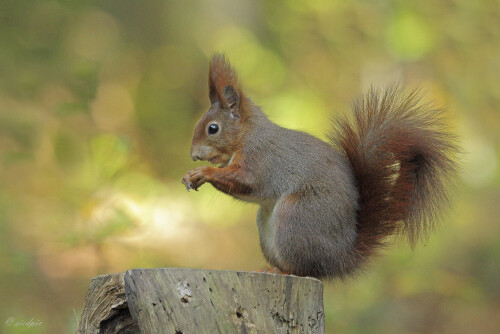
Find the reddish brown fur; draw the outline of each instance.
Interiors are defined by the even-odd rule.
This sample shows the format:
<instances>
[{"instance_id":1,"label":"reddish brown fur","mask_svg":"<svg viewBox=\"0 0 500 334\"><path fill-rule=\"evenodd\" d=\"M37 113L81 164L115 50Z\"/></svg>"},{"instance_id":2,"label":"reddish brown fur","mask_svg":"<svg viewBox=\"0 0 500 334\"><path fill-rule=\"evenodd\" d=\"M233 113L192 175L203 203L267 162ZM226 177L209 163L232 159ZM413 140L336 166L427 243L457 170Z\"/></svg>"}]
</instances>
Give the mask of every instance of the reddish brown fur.
<instances>
[{"instance_id":1,"label":"reddish brown fur","mask_svg":"<svg viewBox=\"0 0 500 334\"><path fill-rule=\"evenodd\" d=\"M234 196L245 195L251 194L253 190L251 186L244 181L248 179L248 176L244 169L236 162L228 167L220 168L207 167L207 181L213 184L216 189L223 192Z\"/></svg>"},{"instance_id":2,"label":"reddish brown fur","mask_svg":"<svg viewBox=\"0 0 500 334\"><path fill-rule=\"evenodd\" d=\"M360 194L360 208L357 225L358 233L356 249L361 260L365 260L383 245L387 236L394 234L404 235L413 246L420 236L425 236L433 226L434 221L438 214L437 208L447 203L446 190L446 181L457 171L454 153L457 149L454 136L442 131L441 111L421 103L417 90L404 95L397 87L391 87L383 95L373 90L363 99L356 102L354 106L354 121L343 118L337 121L337 135L331 138L342 150L351 163Z\"/></svg>"},{"instance_id":3,"label":"reddish brown fur","mask_svg":"<svg viewBox=\"0 0 500 334\"><path fill-rule=\"evenodd\" d=\"M215 54L212 59L209 68L209 94L211 102L219 101L221 103L221 107L227 109L227 102L224 96L223 91L225 87L232 86L238 94L240 99L239 113L242 118L242 125L244 126L248 125L247 119L252 115L250 111L252 105L245 95L239 82L236 72L231 67L229 62L223 54Z\"/></svg>"},{"instance_id":4,"label":"reddish brown fur","mask_svg":"<svg viewBox=\"0 0 500 334\"><path fill-rule=\"evenodd\" d=\"M232 86L237 91L240 96L242 96L241 86L239 85L236 73L231 67L229 63L226 59L224 55L220 54L215 54L213 57L209 67L209 92L210 98L212 103L218 99L225 107L227 104L224 97L223 90L226 86Z\"/></svg>"}]
</instances>

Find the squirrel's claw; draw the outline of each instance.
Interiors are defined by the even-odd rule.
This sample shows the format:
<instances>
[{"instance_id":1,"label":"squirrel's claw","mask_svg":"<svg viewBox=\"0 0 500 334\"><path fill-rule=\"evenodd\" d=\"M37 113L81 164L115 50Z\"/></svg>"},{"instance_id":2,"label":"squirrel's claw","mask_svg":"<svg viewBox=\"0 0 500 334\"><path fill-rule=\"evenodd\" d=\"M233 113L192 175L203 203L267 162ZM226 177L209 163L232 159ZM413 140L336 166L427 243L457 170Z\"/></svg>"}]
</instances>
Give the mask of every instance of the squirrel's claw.
<instances>
[{"instance_id":1,"label":"squirrel's claw","mask_svg":"<svg viewBox=\"0 0 500 334\"><path fill-rule=\"evenodd\" d=\"M182 182L186 187L187 191L191 190L192 189L198 192L198 188L205 183L205 176L203 175L203 171L200 167L195 169L191 170L183 177Z\"/></svg>"},{"instance_id":2,"label":"squirrel's claw","mask_svg":"<svg viewBox=\"0 0 500 334\"><path fill-rule=\"evenodd\" d=\"M180 182L185 185L186 189L188 192L192 189L196 191L198 191L198 187L193 186L193 184L190 180L189 182L184 179Z\"/></svg>"},{"instance_id":3,"label":"squirrel's claw","mask_svg":"<svg viewBox=\"0 0 500 334\"><path fill-rule=\"evenodd\" d=\"M190 189L192 189L192 185L191 182L187 182L185 178L186 177L184 177L181 182L181 183L185 185L187 191L188 191L189 193Z\"/></svg>"}]
</instances>

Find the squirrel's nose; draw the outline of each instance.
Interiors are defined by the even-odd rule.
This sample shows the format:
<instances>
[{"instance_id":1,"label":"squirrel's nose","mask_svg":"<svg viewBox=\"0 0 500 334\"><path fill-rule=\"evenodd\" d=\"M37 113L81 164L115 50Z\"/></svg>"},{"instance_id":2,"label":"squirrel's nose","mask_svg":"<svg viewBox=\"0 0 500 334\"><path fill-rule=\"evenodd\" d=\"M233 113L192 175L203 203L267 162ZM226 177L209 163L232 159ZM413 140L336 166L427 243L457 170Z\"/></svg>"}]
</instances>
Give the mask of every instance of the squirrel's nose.
<instances>
[{"instance_id":1,"label":"squirrel's nose","mask_svg":"<svg viewBox=\"0 0 500 334\"><path fill-rule=\"evenodd\" d=\"M192 160L194 161L201 160L204 156L204 150L203 152L204 147L202 145L201 147L198 145L193 145L191 148L191 152L190 152Z\"/></svg>"}]
</instances>

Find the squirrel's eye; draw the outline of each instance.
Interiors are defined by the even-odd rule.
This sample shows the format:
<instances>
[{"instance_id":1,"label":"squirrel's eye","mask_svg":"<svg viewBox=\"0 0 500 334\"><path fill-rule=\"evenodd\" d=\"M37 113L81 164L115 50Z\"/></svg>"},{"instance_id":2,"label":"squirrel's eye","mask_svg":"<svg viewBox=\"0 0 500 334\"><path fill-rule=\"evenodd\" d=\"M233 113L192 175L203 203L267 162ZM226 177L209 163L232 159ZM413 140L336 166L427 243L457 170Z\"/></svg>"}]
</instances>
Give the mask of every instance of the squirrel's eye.
<instances>
[{"instance_id":1,"label":"squirrel's eye","mask_svg":"<svg viewBox=\"0 0 500 334\"><path fill-rule=\"evenodd\" d=\"M216 124L211 124L210 126L209 124L208 130L208 134L212 135L213 134L217 133L219 130L219 126Z\"/></svg>"}]
</instances>

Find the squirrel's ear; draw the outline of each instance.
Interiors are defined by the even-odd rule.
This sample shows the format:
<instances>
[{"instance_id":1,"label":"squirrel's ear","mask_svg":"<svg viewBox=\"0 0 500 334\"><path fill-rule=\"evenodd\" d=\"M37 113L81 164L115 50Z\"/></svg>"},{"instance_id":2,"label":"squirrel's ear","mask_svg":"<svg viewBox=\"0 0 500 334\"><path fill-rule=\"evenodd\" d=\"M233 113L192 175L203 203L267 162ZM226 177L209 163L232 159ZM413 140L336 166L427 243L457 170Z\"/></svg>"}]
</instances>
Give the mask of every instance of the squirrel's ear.
<instances>
[{"instance_id":1,"label":"squirrel's ear","mask_svg":"<svg viewBox=\"0 0 500 334\"><path fill-rule=\"evenodd\" d=\"M223 88L223 95L226 102L226 106L230 109L237 108L239 107L240 100L239 95L236 90L232 86L228 85Z\"/></svg>"},{"instance_id":2,"label":"squirrel's ear","mask_svg":"<svg viewBox=\"0 0 500 334\"><path fill-rule=\"evenodd\" d=\"M212 59L209 70L209 94L211 102L219 101L223 106L231 108L235 106L239 106L241 99L241 91L238 82L236 72L231 67L223 54L215 54Z\"/></svg>"},{"instance_id":3,"label":"squirrel's ear","mask_svg":"<svg viewBox=\"0 0 500 334\"><path fill-rule=\"evenodd\" d=\"M215 87L215 86L209 78L209 97L210 101L212 104L217 101L219 100L219 96Z\"/></svg>"}]
</instances>

